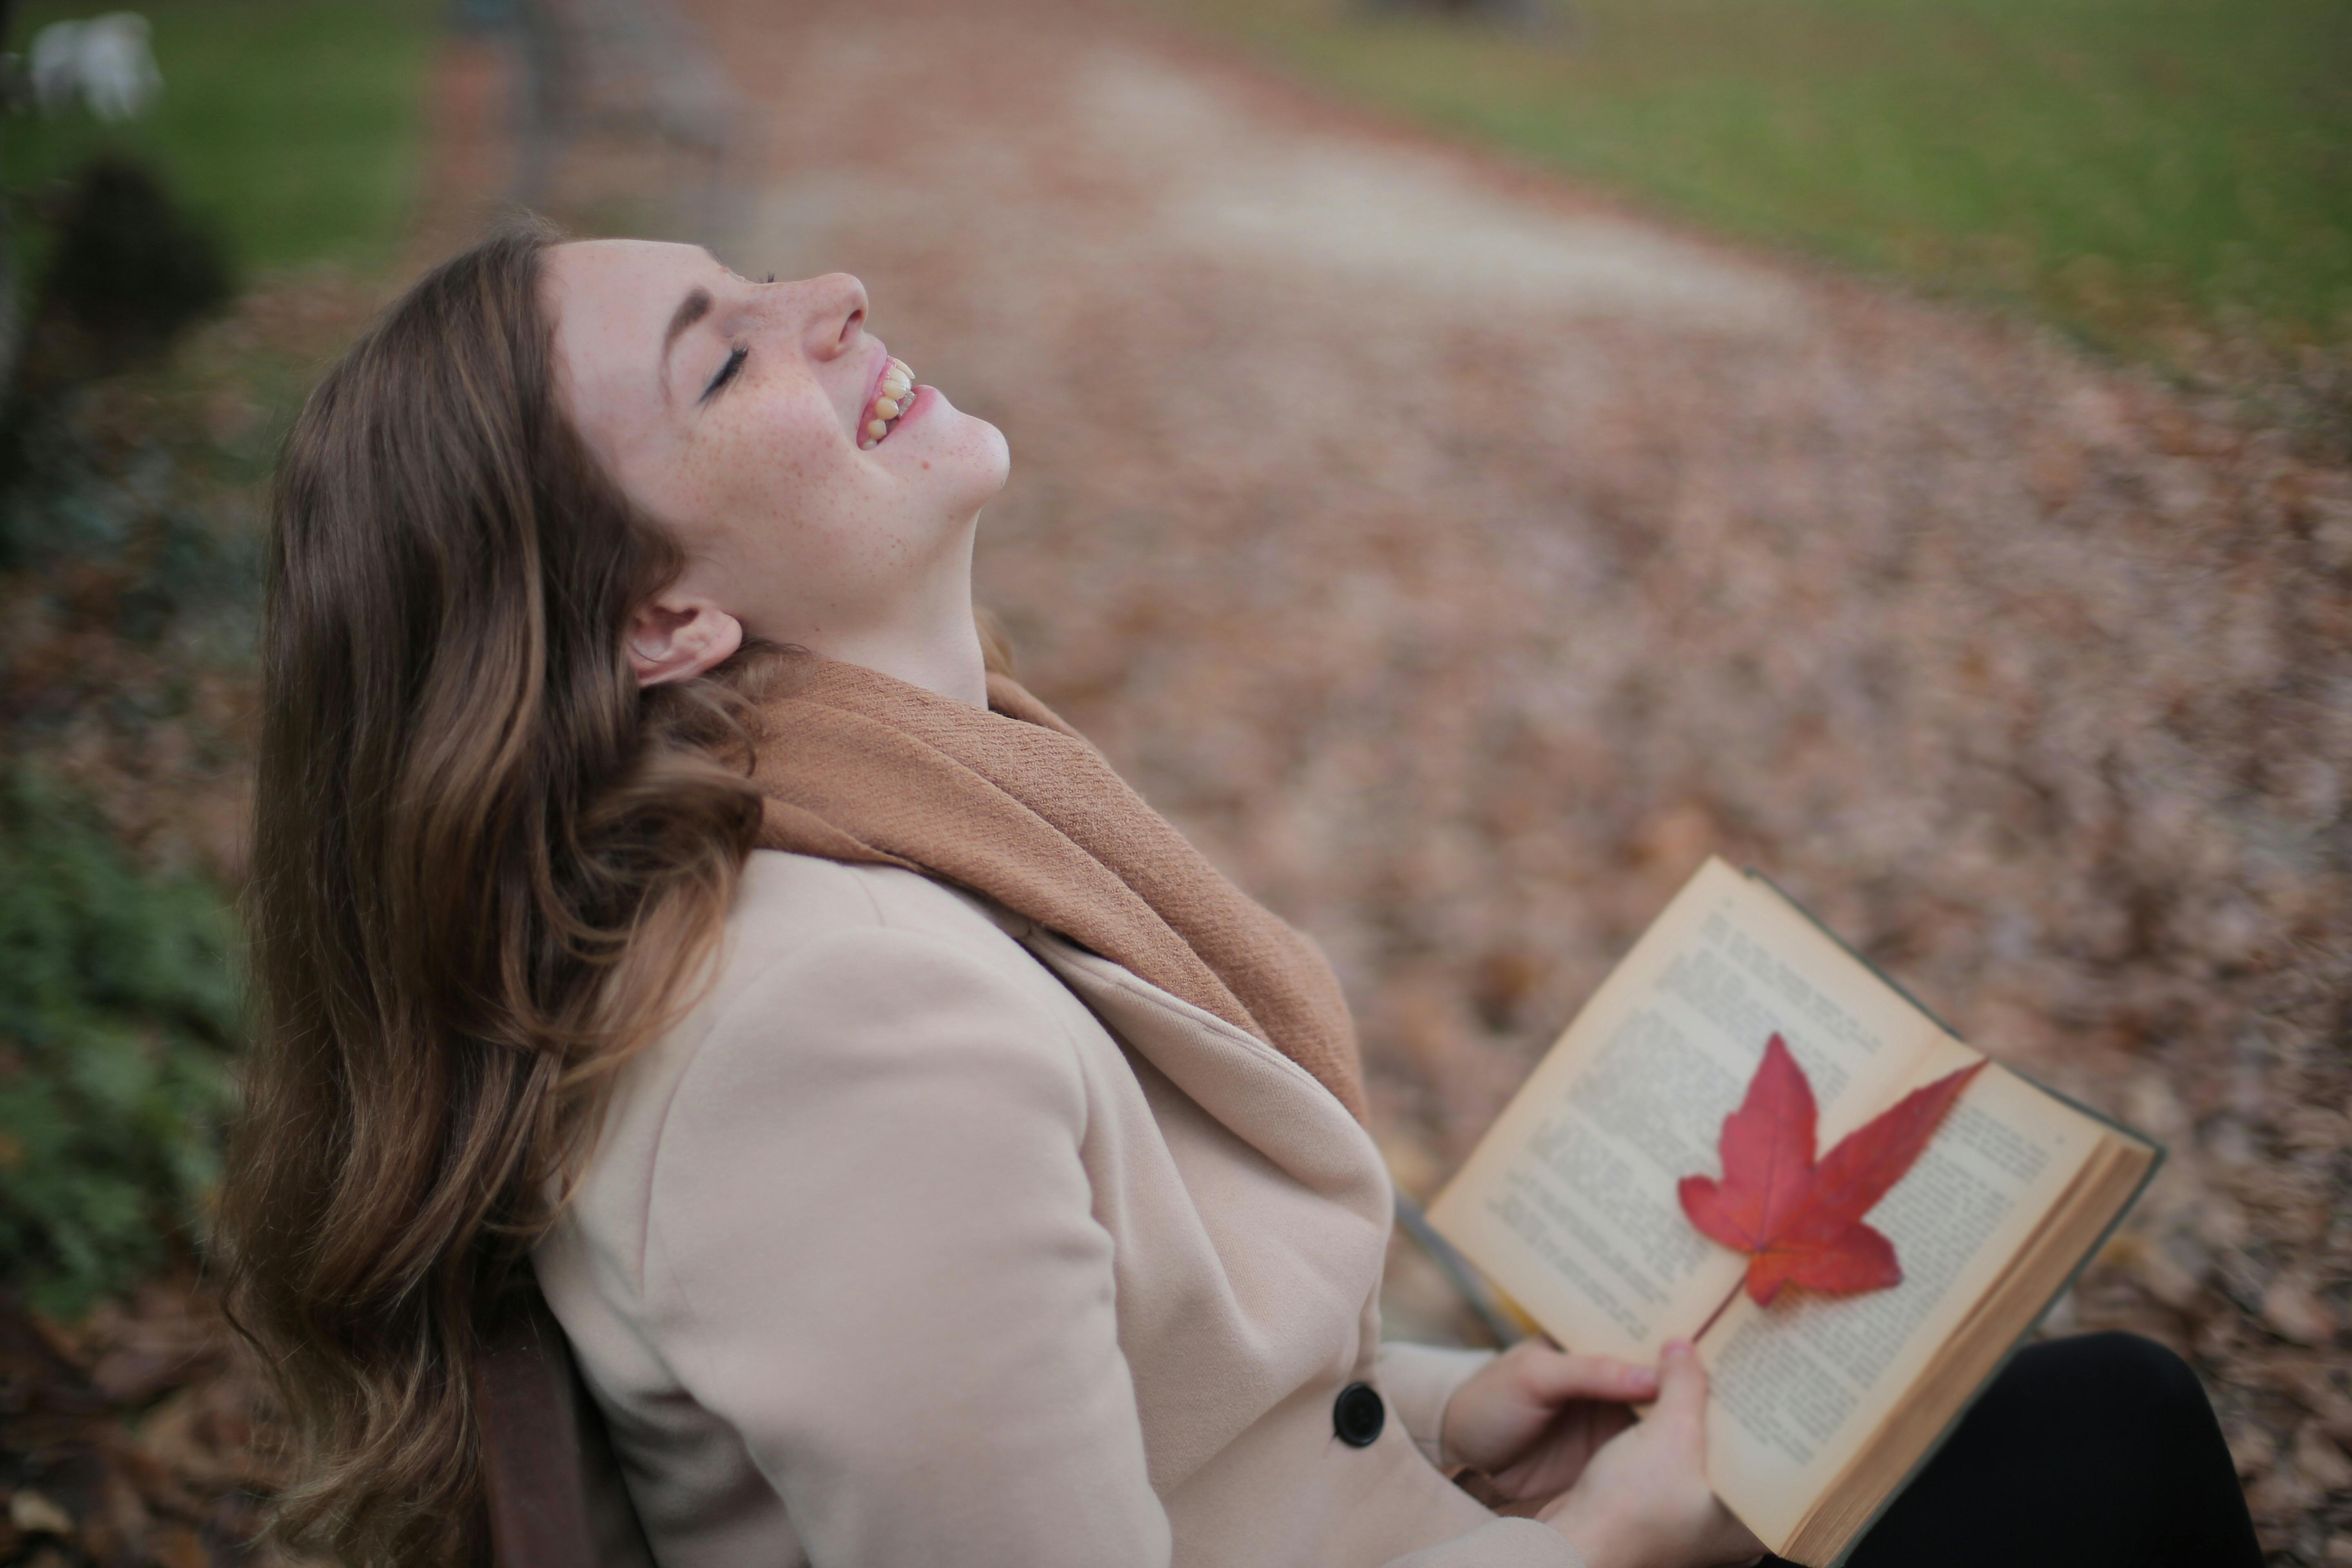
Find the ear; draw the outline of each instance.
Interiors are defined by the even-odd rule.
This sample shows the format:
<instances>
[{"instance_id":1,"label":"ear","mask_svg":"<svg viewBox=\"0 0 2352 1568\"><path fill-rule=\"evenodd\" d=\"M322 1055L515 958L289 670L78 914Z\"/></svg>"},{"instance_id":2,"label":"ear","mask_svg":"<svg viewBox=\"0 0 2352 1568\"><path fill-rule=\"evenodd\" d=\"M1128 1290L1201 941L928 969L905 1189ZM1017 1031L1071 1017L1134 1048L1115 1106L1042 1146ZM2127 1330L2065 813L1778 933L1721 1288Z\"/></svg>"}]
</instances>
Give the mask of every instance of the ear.
<instances>
[{"instance_id":1,"label":"ear","mask_svg":"<svg viewBox=\"0 0 2352 1568\"><path fill-rule=\"evenodd\" d=\"M632 615L624 636L627 655L641 688L674 682L697 677L733 655L743 642L740 622L709 600L692 596L664 595L638 607Z\"/></svg>"}]
</instances>

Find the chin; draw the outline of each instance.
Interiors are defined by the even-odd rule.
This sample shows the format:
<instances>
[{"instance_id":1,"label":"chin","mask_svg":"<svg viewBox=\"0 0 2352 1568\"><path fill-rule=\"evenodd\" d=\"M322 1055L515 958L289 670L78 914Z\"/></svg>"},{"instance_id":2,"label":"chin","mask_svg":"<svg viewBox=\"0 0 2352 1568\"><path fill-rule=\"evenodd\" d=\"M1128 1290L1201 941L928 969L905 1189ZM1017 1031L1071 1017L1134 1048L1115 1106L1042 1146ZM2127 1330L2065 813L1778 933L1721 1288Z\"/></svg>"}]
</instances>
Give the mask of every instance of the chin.
<instances>
[{"instance_id":1,"label":"chin","mask_svg":"<svg viewBox=\"0 0 2352 1568\"><path fill-rule=\"evenodd\" d=\"M989 422L945 405L935 426L937 451L929 454L932 475L950 500L953 510L974 513L1003 490L1010 473L1010 447L1002 432Z\"/></svg>"}]
</instances>

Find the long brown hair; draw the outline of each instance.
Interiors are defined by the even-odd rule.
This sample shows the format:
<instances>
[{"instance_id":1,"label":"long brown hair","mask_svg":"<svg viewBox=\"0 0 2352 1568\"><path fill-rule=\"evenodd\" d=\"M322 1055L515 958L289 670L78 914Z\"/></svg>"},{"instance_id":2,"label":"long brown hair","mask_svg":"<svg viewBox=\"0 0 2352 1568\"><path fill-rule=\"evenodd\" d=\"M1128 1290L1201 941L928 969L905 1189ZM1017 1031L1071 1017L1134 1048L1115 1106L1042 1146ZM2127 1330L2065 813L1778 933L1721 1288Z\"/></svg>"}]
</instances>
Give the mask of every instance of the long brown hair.
<instances>
[{"instance_id":1,"label":"long brown hair","mask_svg":"<svg viewBox=\"0 0 2352 1568\"><path fill-rule=\"evenodd\" d=\"M470 1367L576 1146L593 1079L683 1006L715 940L760 816L743 775L724 677L641 694L625 658L625 617L682 564L676 546L638 515L593 461L560 407L540 267L553 231L528 223L489 239L421 279L324 375L288 439L279 472L263 649L264 700L248 910L257 1026L220 1230L234 1310L277 1371L299 1444L297 1480L282 1500L282 1529L353 1565L463 1563L485 1556Z\"/></svg>"}]
</instances>

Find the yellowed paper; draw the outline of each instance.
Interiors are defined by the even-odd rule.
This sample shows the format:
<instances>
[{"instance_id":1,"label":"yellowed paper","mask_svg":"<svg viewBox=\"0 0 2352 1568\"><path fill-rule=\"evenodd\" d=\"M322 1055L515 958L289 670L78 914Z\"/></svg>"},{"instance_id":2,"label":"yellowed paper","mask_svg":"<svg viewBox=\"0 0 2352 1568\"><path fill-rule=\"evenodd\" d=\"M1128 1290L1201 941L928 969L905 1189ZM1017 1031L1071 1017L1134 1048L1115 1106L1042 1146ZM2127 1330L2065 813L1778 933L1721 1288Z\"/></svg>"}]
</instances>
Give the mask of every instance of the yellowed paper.
<instances>
[{"instance_id":1,"label":"yellowed paper","mask_svg":"<svg viewBox=\"0 0 2352 1568\"><path fill-rule=\"evenodd\" d=\"M1741 1100L1770 1035L1780 1033L1814 1086L1823 1147L1886 1106L1923 1058L1949 1037L1770 889L1711 859L1661 915L1563 1035L1430 1213L1433 1223L1566 1347L1649 1361L1668 1338L1693 1336L1739 1281L1746 1259L1702 1237L1680 1213L1675 1186L1684 1175L1717 1173L1720 1124Z\"/></svg>"}]
</instances>

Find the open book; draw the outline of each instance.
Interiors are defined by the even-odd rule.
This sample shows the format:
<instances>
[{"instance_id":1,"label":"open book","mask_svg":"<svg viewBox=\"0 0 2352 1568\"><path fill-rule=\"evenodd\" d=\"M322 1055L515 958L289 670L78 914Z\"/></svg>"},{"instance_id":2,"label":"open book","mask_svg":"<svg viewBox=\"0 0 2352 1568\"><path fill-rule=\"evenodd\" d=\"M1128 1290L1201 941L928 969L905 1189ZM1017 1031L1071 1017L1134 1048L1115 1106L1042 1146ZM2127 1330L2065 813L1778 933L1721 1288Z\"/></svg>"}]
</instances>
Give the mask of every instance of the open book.
<instances>
[{"instance_id":1,"label":"open book","mask_svg":"<svg viewBox=\"0 0 2352 1568\"><path fill-rule=\"evenodd\" d=\"M1764 1308L1739 1291L1748 1258L1700 1235L1677 1205L1679 1178L1719 1173L1717 1137L1777 1032L1804 1070L1818 1099L1822 1151L1912 1090L1979 1057L1763 879L1710 859L1604 982L1429 1211L1431 1223L1565 1349L1653 1362L1667 1339L1694 1337L1712 1379L1708 1423L1710 1479L1726 1504L1780 1556L1817 1568L1834 1563L1905 1483L2128 1207L2162 1155L2153 1143L1994 1064L1971 1080L1915 1165L1866 1217L1895 1244L1904 1279L1892 1289L1837 1299L1790 1288Z\"/></svg>"}]
</instances>

